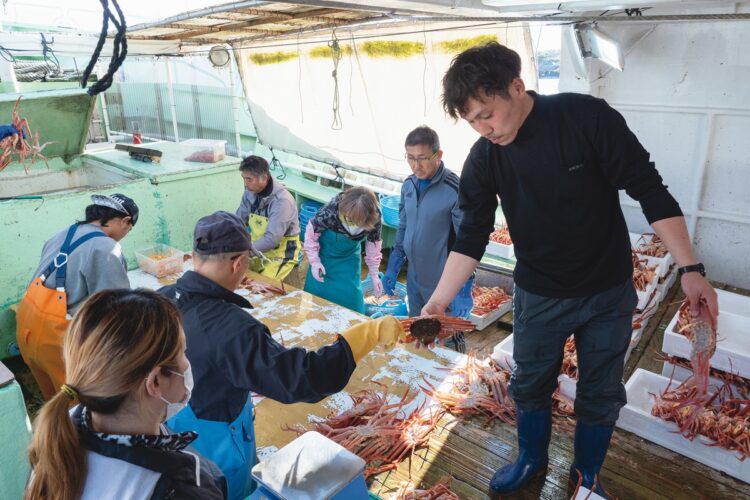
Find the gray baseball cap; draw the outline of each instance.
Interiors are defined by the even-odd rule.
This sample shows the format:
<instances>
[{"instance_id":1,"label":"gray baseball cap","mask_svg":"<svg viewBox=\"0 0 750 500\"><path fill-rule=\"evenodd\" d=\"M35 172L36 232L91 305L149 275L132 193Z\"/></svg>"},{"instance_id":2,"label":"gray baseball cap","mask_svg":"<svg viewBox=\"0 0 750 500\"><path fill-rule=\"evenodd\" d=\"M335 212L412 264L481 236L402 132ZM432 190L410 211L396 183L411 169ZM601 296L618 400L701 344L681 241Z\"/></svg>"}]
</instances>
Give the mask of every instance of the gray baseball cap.
<instances>
[{"instance_id":1,"label":"gray baseball cap","mask_svg":"<svg viewBox=\"0 0 750 500\"><path fill-rule=\"evenodd\" d=\"M247 251L253 251L250 234L240 218L234 214L224 211L218 211L212 214L199 219L195 226L193 242L193 248L196 253L204 255L223 253L233 253Z\"/></svg>"}]
</instances>

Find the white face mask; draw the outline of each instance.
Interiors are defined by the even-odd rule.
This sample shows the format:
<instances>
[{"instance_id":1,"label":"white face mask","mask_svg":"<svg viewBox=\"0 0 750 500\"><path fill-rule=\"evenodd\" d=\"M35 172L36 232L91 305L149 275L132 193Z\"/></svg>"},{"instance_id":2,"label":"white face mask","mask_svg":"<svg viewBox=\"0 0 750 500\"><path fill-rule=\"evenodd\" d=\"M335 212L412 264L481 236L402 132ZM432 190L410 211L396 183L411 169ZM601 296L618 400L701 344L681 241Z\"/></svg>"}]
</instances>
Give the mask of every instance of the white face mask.
<instances>
[{"instance_id":1,"label":"white face mask","mask_svg":"<svg viewBox=\"0 0 750 500\"><path fill-rule=\"evenodd\" d=\"M167 404L166 416L165 420L169 420L180 412L189 402L194 385L192 372L190 363L184 374L173 371L169 371L175 375L183 377L184 381L184 386L186 391L186 395L183 401L174 403L167 400L161 395L160 399Z\"/></svg>"},{"instance_id":2,"label":"white face mask","mask_svg":"<svg viewBox=\"0 0 750 500\"><path fill-rule=\"evenodd\" d=\"M349 233L349 234L354 236L358 235L364 231L364 228L361 227L356 225L349 224L343 221L341 221L341 222L344 227Z\"/></svg>"}]
</instances>

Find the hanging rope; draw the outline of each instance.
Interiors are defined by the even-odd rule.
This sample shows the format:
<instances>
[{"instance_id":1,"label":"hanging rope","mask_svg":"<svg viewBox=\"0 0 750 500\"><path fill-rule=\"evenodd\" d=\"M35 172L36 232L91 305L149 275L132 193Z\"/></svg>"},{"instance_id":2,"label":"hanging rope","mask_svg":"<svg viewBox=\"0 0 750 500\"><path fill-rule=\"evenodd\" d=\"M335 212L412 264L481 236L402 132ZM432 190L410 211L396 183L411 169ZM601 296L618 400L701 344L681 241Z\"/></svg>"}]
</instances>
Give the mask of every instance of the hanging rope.
<instances>
[{"instance_id":1,"label":"hanging rope","mask_svg":"<svg viewBox=\"0 0 750 500\"><path fill-rule=\"evenodd\" d=\"M336 178L334 179L334 183L340 183L341 185L342 190L344 189L345 185L345 179L339 169L342 168L339 166L334 164L333 167L336 174Z\"/></svg>"},{"instance_id":2,"label":"hanging rope","mask_svg":"<svg viewBox=\"0 0 750 500\"><path fill-rule=\"evenodd\" d=\"M43 59L46 65L50 72L56 75L60 73L60 65L59 61L54 52L51 46L54 42L54 36L51 42L48 42L44 34L45 33L40 33L43 52Z\"/></svg>"},{"instance_id":3,"label":"hanging rope","mask_svg":"<svg viewBox=\"0 0 750 500\"><path fill-rule=\"evenodd\" d=\"M103 7L103 12L102 29L98 40L91 58L82 75L81 84L81 88L86 88L88 79L98 59L106 39L109 19L109 12L107 0L99 0Z\"/></svg>"},{"instance_id":4,"label":"hanging rope","mask_svg":"<svg viewBox=\"0 0 750 500\"><path fill-rule=\"evenodd\" d=\"M122 64L127 54L126 26L126 22L117 0L110 0L116 11L117 17L111 12L109 5L109 0L100 0L104 10L104 16L110 20L115 27L116 31L113 42L113 53L106 73L88 89L89 95L96 95L106 90L112 85L114 74ZM82 88L86 88L88 77L97 61L105 40L106 39L107 21L103 21L103 29L93 55L85 71L81 82Z\"/></svg>"},{"instance_id":5,"label":"hanging rope","mask_svg":"<svg viewBox=\"0 0 750 500\"><path fill-rule=\"evenodd\" d=\"M338 66L341 59L341 49L334 29L332 32L332 39L328 45L331 51L333 66L332 76L334 80L334 91L332 107L333 115L333 119L331 127L334 130L341 130L343 125L341 120L339 106L339 96L338 73Z\"/></svg>"},{"instance_id":6,"label":"hanging rope","mask_svg":"<svg viewBox=\"0 0 750 500\"><path fill-rule=\"evenodd\" d=\"M282 164L275 155L273 148L269 148L271 152L272 158L270 165L270 170L275 171L279 168L281 170L281 174L277 175L276 179L280 180L284 180L286 177L286 173L284 168Z\"/></svg>"},{"instance_id":7,"label":"hanging rope","mask_svg":"<svg viewBox=\"0 0 750 500\"><path fill-rule=\"evenodd\" d=\"M1 45L0 46L0 57L1 57L6 61L13 64L17 61L16 60L13 54L7 49Z\"/></svg>"}]
</instances>

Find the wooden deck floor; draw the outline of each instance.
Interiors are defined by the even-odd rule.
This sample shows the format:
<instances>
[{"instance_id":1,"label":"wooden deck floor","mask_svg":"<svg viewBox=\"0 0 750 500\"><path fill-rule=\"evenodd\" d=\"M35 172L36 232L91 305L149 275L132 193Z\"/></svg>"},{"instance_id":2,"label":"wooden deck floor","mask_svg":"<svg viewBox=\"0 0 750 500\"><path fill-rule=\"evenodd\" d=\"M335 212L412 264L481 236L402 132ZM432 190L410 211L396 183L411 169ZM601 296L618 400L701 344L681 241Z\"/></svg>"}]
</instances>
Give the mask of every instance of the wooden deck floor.
<instances>
[{"instance_id":1,"label":"wooden deck floor","mask_svg":"<svg viewBox=\"0 0 750 500\"><path fill-rule=\"evenodd\" d=\"M381 474L373 480L370 490L384 498L394 492L403 481L409 481L430 485L446 477L452 477L452 489L463 499L489 499L487 485L496 469L514 460L517 453L516 434L514 426L495 422L485 428L483 419L471 418L460 421L450 415L441 420L440 429L433 434L429 449L418 451L411 464L404 462L397 470ZM750 497L750 486L724 474L616 427L602 473L604 484L610 493L622 499L737 499ZM550 465L546 477L535 480L523 492L508 498L529 499L569 499L573 490L567 484L568 469L573 457L572 432L553 429L550 451ZM684 297L677 283L670 291L652 319L626 365L625 375L626 381L637 367L660 373L663 364L655 359L662 345L663 332ZM507 314L500 322L504 327L493 326L467 336L467 348L489 351L509 334L510 318ZM715 287L750 296L749 291L736 289L715 283Z\"/></svg>"}]
</instances>

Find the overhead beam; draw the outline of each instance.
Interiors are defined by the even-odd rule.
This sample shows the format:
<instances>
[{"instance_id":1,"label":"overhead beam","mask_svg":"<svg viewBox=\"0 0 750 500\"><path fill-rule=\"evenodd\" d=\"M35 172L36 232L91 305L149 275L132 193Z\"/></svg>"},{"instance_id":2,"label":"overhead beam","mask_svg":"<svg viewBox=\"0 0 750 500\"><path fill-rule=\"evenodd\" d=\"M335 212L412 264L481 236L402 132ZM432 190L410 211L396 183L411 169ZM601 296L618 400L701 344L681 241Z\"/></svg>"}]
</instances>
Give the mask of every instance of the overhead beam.
<instances>
[{"instance_id":1,"label":"overhead beam","mask_svg":"<svg viewBox=\"0 0 750 500\"><path fill-rule=\"evenodd\" d=\"M282 21L288 21L306 19L310 18L333 24L338 24L338 20L321 17L324 15L330 15L342 12L337 9L320 8L304 12L289 14L285 13L252 19L245 21L235 22L199 28L172 34L165 35L154 37L161 40L167 40L188 39L212 33L231 31L235 31L263 25L276 23Z\"/></svg>"},{"instance_id":2,"label":"overhead beam","mask_svg":"<svg viewBox=\"0 0 750 500\"><path fill-rule=\"evenodd\" d=\"M160 20L129 26L128 33L132 33L137 31L151 28L160 27L165 24L173 23L220 13L236 11L241 9L258 7L272 4L275 2L252 0L247 0L236 2L189 11Z\"/></svg>"}]
</instances>

